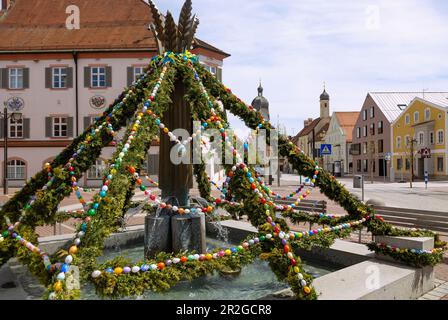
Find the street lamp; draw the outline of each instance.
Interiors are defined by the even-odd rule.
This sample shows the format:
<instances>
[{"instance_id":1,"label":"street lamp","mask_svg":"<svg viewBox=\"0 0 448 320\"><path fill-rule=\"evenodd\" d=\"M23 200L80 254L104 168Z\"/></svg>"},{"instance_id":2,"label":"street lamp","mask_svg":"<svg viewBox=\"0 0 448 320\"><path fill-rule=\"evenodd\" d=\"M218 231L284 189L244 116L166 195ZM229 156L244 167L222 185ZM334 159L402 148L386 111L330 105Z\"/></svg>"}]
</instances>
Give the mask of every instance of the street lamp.
<instances>
[{"instance_id":1,"label":"street lamp","mask_svg":"<svg viewBox=\"0 0 448 320\"><path fill-rule=\"evenodd\" d=\"M3 131L4 137L4 152L3 183L4 195L7 195L8 193L7 160L8 158L8 120L11 119L15 122L19 121L22 119L22 115L23 114L14 112L10 114L8 114L8 105L6 101L4 103L4 110L2 114L0 111L0 116L3 120L4 132Z\"/></svg>"}]
</instances>

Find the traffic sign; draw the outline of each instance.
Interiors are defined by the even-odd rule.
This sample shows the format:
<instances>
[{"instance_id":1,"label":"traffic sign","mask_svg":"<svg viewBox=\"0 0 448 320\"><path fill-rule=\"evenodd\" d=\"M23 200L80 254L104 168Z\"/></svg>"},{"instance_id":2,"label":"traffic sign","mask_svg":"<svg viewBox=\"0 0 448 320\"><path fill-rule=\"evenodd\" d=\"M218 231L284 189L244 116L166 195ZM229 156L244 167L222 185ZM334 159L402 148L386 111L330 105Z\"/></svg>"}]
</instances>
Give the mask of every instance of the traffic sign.
<instances>
[{"instance_id":1,"label":"traffic sign","mask_svg":"<svg viewBox=\"0 0 448 320\"><path fill-rule=\"evenodd\" d=\"M331 155L332 153L332 145L330 144L322 144L321 147L321 155Z\"/></svg>"},{"instance_id":2,"label":"traffic sign","mask_svg":"<svg viewBox=\"0 0 448 320\"><path fill-rule=\"evenodd\" d=\"M386 153L385 158L386 161L390 161L392 157L392 153L388 152L390 153Z\"/></svg>"}]
</instances>

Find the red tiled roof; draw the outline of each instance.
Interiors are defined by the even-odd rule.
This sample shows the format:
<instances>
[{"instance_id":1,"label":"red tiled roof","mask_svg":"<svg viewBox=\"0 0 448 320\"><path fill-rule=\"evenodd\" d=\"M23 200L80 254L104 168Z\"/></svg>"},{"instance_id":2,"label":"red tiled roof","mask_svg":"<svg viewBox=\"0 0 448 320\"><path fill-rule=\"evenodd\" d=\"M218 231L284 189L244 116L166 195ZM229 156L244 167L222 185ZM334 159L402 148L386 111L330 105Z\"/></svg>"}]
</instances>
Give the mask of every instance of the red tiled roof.
<instances>
[{"instance_id":1,"label":"red tiled roof","mask_svg":"<svg viewBox=\"0 0 448 320\"><path fill-rule=\"evenodd\" d=\"M156 44L153 33L147 28L152 20L149 6L142 0L15 0L14 4L0 19L0 51L40 51L63 50L141 50L156 51ZM69 16L66 12L66 8L71 5L77 5L80 10L80 30L67 30L66 21ZM226 57L229 55L203 41L197 40L196 45L212 51L217 51Z\"/></svg>"},{"instance_id":2,"label":"red tiled roof","mask_svg":"<svg viewBox=\"0 0 448 320\"><path fill-rule=\"evenodd\" d=\"M338 120L340 126L343 130L345 133L347 142L351 142L352 140L352 134L356 123L359 116L359 112L335 112L335 114Z\"/></svg>"},{"instance_id":3,"label":"red tiled roof","mask_svg":"<svg viewBox=\"0 0 448 320\"><path fill-rule=\"evenodd\" d=\"M298 135L300 137L308 135L318 124L320 122L321 118L316 118L318 119L313 120L310 124L303 129L302 130Z\"/></svg>"}]
</instances>

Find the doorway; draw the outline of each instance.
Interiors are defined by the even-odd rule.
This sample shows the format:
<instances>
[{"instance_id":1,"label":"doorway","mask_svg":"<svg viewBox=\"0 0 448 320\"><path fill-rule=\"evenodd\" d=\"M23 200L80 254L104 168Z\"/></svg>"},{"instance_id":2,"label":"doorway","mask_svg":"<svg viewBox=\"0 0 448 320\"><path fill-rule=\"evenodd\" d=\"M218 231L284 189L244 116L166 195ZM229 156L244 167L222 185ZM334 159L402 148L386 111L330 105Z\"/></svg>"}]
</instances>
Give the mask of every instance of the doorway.
<instances>
[{"instance_id":1,"label":"doorway","mask_svg":"<svg viewBox=\"0 0 448 320\"><path fill-rule=\"evenodd\" d=\"M382 177L387 177L387 167L385 159L380 159L378 160L379 176Z\"/></svg>"}]
</instances>

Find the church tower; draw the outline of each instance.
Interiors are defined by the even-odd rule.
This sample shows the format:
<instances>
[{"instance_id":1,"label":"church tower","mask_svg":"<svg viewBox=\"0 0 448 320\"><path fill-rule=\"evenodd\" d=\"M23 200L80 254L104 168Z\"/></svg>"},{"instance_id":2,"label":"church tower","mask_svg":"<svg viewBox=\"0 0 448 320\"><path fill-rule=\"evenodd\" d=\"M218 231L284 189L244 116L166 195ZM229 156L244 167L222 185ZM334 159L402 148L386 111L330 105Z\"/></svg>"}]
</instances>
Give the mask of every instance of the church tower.
<instances>
[{"instance_id":1,"label":"church tower","mask_svg":"<svg viewBox=\"0 0 448 320\"><path fill-rule=\"evenodd\" d=\"M329 118L330 116L330 97L328 93L326 91L325 84L324 86L324 90L322 94L320 96L320 118Z\"/></svg>"},{"instance_id":2,"label":"church tower","mask_svg":"<svg viewBox=\"0 0 448 320\"><path fill-rule=\"evenodd\" d=\"M263 95L263 88L260 80L260 84L258 88L258 95L252 102L252 107L253 107L262 114L263 118L268 121L270 120L269 106L269 102L268 101Z\"/></svg>"}]
</instances>

